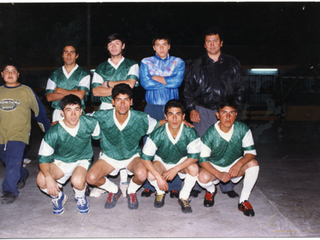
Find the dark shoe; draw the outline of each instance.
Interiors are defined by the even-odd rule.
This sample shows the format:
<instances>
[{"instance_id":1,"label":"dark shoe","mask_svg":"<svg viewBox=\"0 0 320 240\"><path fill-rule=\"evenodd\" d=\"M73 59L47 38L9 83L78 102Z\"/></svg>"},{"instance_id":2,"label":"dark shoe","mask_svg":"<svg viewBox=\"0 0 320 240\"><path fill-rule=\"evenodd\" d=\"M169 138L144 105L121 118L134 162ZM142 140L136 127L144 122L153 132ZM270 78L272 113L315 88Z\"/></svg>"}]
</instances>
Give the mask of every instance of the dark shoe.
<instances>
[{"instance_id":1,"label":"dark shoe","mask_svg":"<svg viewBox=\"0 0 320 240\"><path fill-rule=\"evenodd\" d=\"M108 195L107 200L105 204L105 208L108 209L115 207L116 203L117 199L118 200L122 193L121 192L120 188L118 188L118 192L116 193L111 193L111 191Z\"/></svg>"},{"instance_id":2,"label":"dark shoe","mask_svg":"<svg viewBox=\"0 0 320 240\"><path fill-rule=\"evenodd\" d=\"M165 193L163 194L156 194L155 197L154 205L156 208L160 208L164 206L165 200Z\"/></svg>"},{"instance_id":3,"label":"dark shoe","mask_svg":"<svg viewBox=\"0 0 320 240\"><path fill-rule=\"evenodd\" d=\"M172 190L170 193L170 198L179 198L179 191L175 190Z\"/></svg>"},{"instance_id":4,"label":"dark shoe","mask_svg":"<svg viewBox=\"0 0 320 240\"><path fill-rule=\"evenodd\" d=\"M230 198L234 198L239 197L238 193L236 193L233 189L232 191L224 192L223 193L228 195Z\"/></svg>"},{"instance_id":5,"label":"dark shoe","mask_svg":"<svg viewBox=\"0 0 320 240\"><path fill-rule=\"evenodd\" d=\"M245 200L245 201L239 204L238 205L238 209L244 213L244 215L248 216L252 216L252 218L255 214L252 206L249 201Z\"/></svg>"},{"instance_id":6,"label":"dark shoe","mask_svg":"<svg viewBox=\"0 0 320 240\"><path fill-rule=\"evenodd\" d=\"M207 207L212 207L214 204L214 198L216 194L217 190L213 193L206 191L204 198L204 206Z\"/></svg>"},{"instance_id":7,"label":"dark shoe","mask_svg":"<svg viewBox=\"0 0 320 240\"><path fill-rule=\"evenodd\" d=\"M127 192L126 196L128 200L128 208L131 209L137 209L139 205L138 200L136 197L136 193L127 194L129 193Z\"/></svg>"},{"instance_id":8,"label":"dark shoe","mask_svg":"<svg viewBox=\"0 0 320 240\"><path fill-rule=\"evenodd\" d=\"M191 213L192 211L192 209L189 203L190 203L190 200L180 199L179 198L178 202L181 207L182 212L185 213Z\"/></svg>"},{"instance_id":9,"label":"dark shoe","mask_svg":"<svg viewBox=\"0 0 320 240\"><path fill-rule=\"evenodd\" d=\"M91 191L87 183L86 185L85 196L90 196Z\"/></svg>"},{"instance_id":10,"label":"dark shoe","mask_svg":"<svg viewBox=\"0 0 320 240\"><path fill-rule=\"evenodd\" d=\"M29 177L29 172L27 172L27 174L26 178L22 180L17 183L17 189L21 189L25 186L27 178Z\"/></svg>"},{"instance_id":11,"label":"dark shoe","mask_svg":"<svg viewBox=\"0 0 320 240\"><path fill-rule=\"evenodd\" d=\"M1 204L6 204L4 205L11 204L15 201L17 197L11 192L8 192L6 190L1 198Z\"/></svg>"},{"instance_id":12,"label":"dark shoe","mask_svg":"<svg viewBox=\"0 0 320 240\"><path fill-rule=\"evenodd\" d=\"M154 191L151 191L151 190L147 188L145 189L144 190L141 194L141 197L150 197L152 193L153 195Z\"/></svg>"},{"instance_id":13,"label":"dark shoe","mask_svg":"<svg viewBox=\"0 0 320 240\"><path fill-rule=\"evenodd\" d=\"M190 196L196 198L197 198L200 192L201 191L196 190L192 190L190 193Z\"/></svg>"}]
</instances>

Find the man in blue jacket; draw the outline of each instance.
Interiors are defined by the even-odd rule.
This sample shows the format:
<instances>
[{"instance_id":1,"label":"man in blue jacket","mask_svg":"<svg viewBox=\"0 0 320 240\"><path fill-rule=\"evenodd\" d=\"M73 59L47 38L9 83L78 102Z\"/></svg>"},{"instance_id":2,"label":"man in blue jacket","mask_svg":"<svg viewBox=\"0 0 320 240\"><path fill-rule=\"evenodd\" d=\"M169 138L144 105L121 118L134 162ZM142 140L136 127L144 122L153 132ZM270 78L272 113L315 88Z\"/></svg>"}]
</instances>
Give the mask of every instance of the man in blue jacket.
<instances>
[{"instance_id":1,"label":"man in blue jacket","mask_svg":"<svg viewBox=\"0 0 320 240\"><path fill-rule=\"evenodd\" d=\"M154 52L155 50L155 56L145 58L141 61L140 70L140 81L141 85L146 91L145 99L147 103L144 112L148 113L154 119L160 120L165 118L164 107L167 102L172 99L179 99L179 93L178 88L181 84L183 80L185 68L185 63L181 58L170 56L169 52L171 45L170 38L164 34L160 35L154 37L152 41ZM171 192L169 196L178 198L179 194L178 191L181 187L181 181L177 176L169 186ZM146 182L143 187L146 189L142 192L142 196L149 197L154 190L148 182Z\"/></svg>"}]
</instances>

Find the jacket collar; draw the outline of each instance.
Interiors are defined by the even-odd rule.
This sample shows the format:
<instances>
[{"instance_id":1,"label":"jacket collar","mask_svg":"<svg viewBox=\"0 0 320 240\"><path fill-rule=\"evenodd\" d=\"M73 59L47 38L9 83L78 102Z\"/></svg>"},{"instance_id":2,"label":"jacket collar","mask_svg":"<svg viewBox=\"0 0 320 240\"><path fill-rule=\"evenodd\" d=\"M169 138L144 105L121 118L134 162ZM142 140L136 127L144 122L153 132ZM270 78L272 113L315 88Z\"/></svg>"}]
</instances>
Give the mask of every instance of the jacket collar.
<instances>
[{"instance_id":1,"label":"jacket collar","mask_svg":"<svg viewBox=\"0 0 320 240\"><path fill-rule=\"evenodd\" d=\"M155 58L158 60L163 60L164 61L169 59L170 57L169 52L166 58L164 59L160 58L155 52Z\"/></svg>"}]
</instances>

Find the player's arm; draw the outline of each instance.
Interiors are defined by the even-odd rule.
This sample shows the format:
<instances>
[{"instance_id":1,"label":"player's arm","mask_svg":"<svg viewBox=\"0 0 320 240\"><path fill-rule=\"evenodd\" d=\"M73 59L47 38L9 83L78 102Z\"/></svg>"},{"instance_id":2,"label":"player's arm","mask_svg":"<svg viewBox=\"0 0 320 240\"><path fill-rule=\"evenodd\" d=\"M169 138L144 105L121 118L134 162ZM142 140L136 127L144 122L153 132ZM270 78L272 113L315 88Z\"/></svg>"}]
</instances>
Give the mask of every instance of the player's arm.
<instances>
[{"instance_id":1,"label":"player's arm","mask_svg":"<svg viewBox=\"0 0 320 240\"><path fill-rule=\"evenodd\" d=\"M144 165L152 175L156 178L157 182L158 185L160 189L164 191L168 191L168 184L167 182L156 169L153 164L150 160L145 160L141 159L141 160Z\"/></svg>"},{"instance_id":2,"label":"player's arm","mask_svg":"<svg viewBox=\"0 0 320 240\"><path fill-rule=\"evenodd\" d=\"M230 168L229 173L229 174L231 177L232 178L239 176L240 170L241 172L242 167L255 158L256 155L251 154L247 153L235 164Z\"/></svg>"},{"instance_id":3,"label":"player's arm","mask_svg":"<svg viewBox=\"0 0 320 240\"><path fill-rule=\"evenodd\" d=\"M163 174L164 179L171 181L177 174L179 172L187 167L192 164L197 162L199 160L197 159L187 158L186 160L179 164L167 171Z\"/></svg>"},{"instance_id":4,"label":"player's arm","mask_svg":"<svg viewBox=\"0 0 320 240\"><path fill-rule=\"evenodd\" d=\"M123 83L129 85L132 89L135 86L136 82L136 80L134 79L126 79L128 80L114 81L109 81L109 83L108 83L110 88L112 88L117 85ZM108 87L107 84L107 82L104 82L102 85L102 87Z\"/></svg>"},{"instance_id":5,"label":"player's arm","mask_svg":"<svg viewBox=\"0 0 320 240\"><path fill-rule=\"evenodd\" d=\"M185 69L185 64L183 60L180 60L180 63L179 60L176 66L175 66L171 75L163 77L166 87L167 88L177 88L181 86L184 77Z\"/></svg>"},{"instance_id":6,"label":"player's arm","mask_svg":"<svg viewBox=\"0 0 320 240\"><path fill-rule=\"evenodd\" d=\"M85 97L86 91L84 90L78 90L77 88L73 90L68 90L61 88L57 88L59 87L55 88L54 93L56 93L60 94L61 97L62 95L61 99L65 96L69 95L70 94L76 95L77 96L81 99L83 99ZM60 100L59 98L58 100Z\"/></svg>"},{"instance_id":7,"label":"player's arm","mask_svg":"<svg viewBox=\"0 0 320 240\"><path fill-rule=\"evenodd\" d=\"M40 163L39 166L40 170L44 176L46 180L47 190L49 195L51 195L58 196L58 192L60 191L59 187L57 183L53 178L50 173L50 163Z\"/></svg>"},{"instance_id":8,"label":"player's arm","mask_svg":"<svg viewBox=\"0 0 320 240\"><path fill-rule=\"evenodd\" d=\"M159 76L154 75L153 77L152 75L152 79L162 84L167 85L166 80L165 82L165 77Z\"/></svg>"},{"instance_id":9,"label":"player's arm","mask_svg":"<svg viewBox=\"0 0 320 240\"><path fill-rule=\"evenodd\" d=\"M223 182L227 182L231 180L231 178L229 174L230 173L222 172L218 171L217 169L212 166L209 162L201 162L203 163L199 163L200 167L201 167L213 175L221 181Z\"/></svg>"}]
</instances>

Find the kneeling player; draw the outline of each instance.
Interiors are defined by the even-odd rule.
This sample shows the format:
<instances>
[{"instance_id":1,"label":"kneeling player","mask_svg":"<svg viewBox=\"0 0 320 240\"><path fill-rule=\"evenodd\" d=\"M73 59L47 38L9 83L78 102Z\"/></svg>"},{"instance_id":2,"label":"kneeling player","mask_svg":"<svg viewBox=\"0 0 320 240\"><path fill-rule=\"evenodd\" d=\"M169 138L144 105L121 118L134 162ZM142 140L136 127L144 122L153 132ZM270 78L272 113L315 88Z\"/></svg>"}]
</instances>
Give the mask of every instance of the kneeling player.
<instances>
[{"instance_id":1,"label":"kneeling player","mask_svg":"<svg viewBox=\"0 0 320 240\"><path fill-rule=\"evenodd\" d=\"M142 161L149 171L148 178L149 182L155 187L157 193L155 199L154 206L158 208L163 207L165 198L165 191L168 191L168 185L167 180L171 181L177 175L184 180L184 184L180 192L178 202L181 206L182 212L187 213L192 212L192 209L189 203L189 196L192 189L197 180L199 169L197 163L200 153L201 141L197 133L193 128L189 128L182 124L185 116L183 112L183 105L177 100L169 100L165 106L165 115L168 122L151 134L147 139L142 151Z\"/></svg>"},{"instance_id":2,"label":"kneeling player","mask_svg":"<svg viewBox=\"0 0 320 240\"><path fill-rule=\"evenodd\" d=\"M95 139L100 139L100 128L97 120L88 116L82 115L81 102L80 98L74 95L68 95L63 97L60 104L61 109L61 114L64 118L50 128L44 137L40 146L38 158L40 171L37 177L37 183L41 190L52 197L53 213L58 215L64 212L64 205L67 201L67 196L63 193L61 187L71 176L71 181L75 194L75 199L79 213L89 213L89 206L85 195L87 171L90 165L93 152L91 141L91 136Z\"/></svg>"},{"instance_id":3,"label":"kneeling player","mask_svg":"<svg viewBox=\"0 0 320 240\"><path fill-rule=\"evenodd\" d=\"M237 111L237 105L234 100L230 101L222 101L216 114L219 121L208 129L201 139L202 141L201 154L199 160L199 164L201 168L198 179L199 184L208 191L205 194L204 206L209 207L213 206L216 189L215 185L220 181L225 182L231 181L237 183L244 175L243 187L239 201L238 208L241 211L247 216L254 216L254 211L248 200L251 192L257 179L259 171L259 166L257 161L255 160L256 152L251 131L246 124L236 121Z\"/></svg>"}]
</instances>

